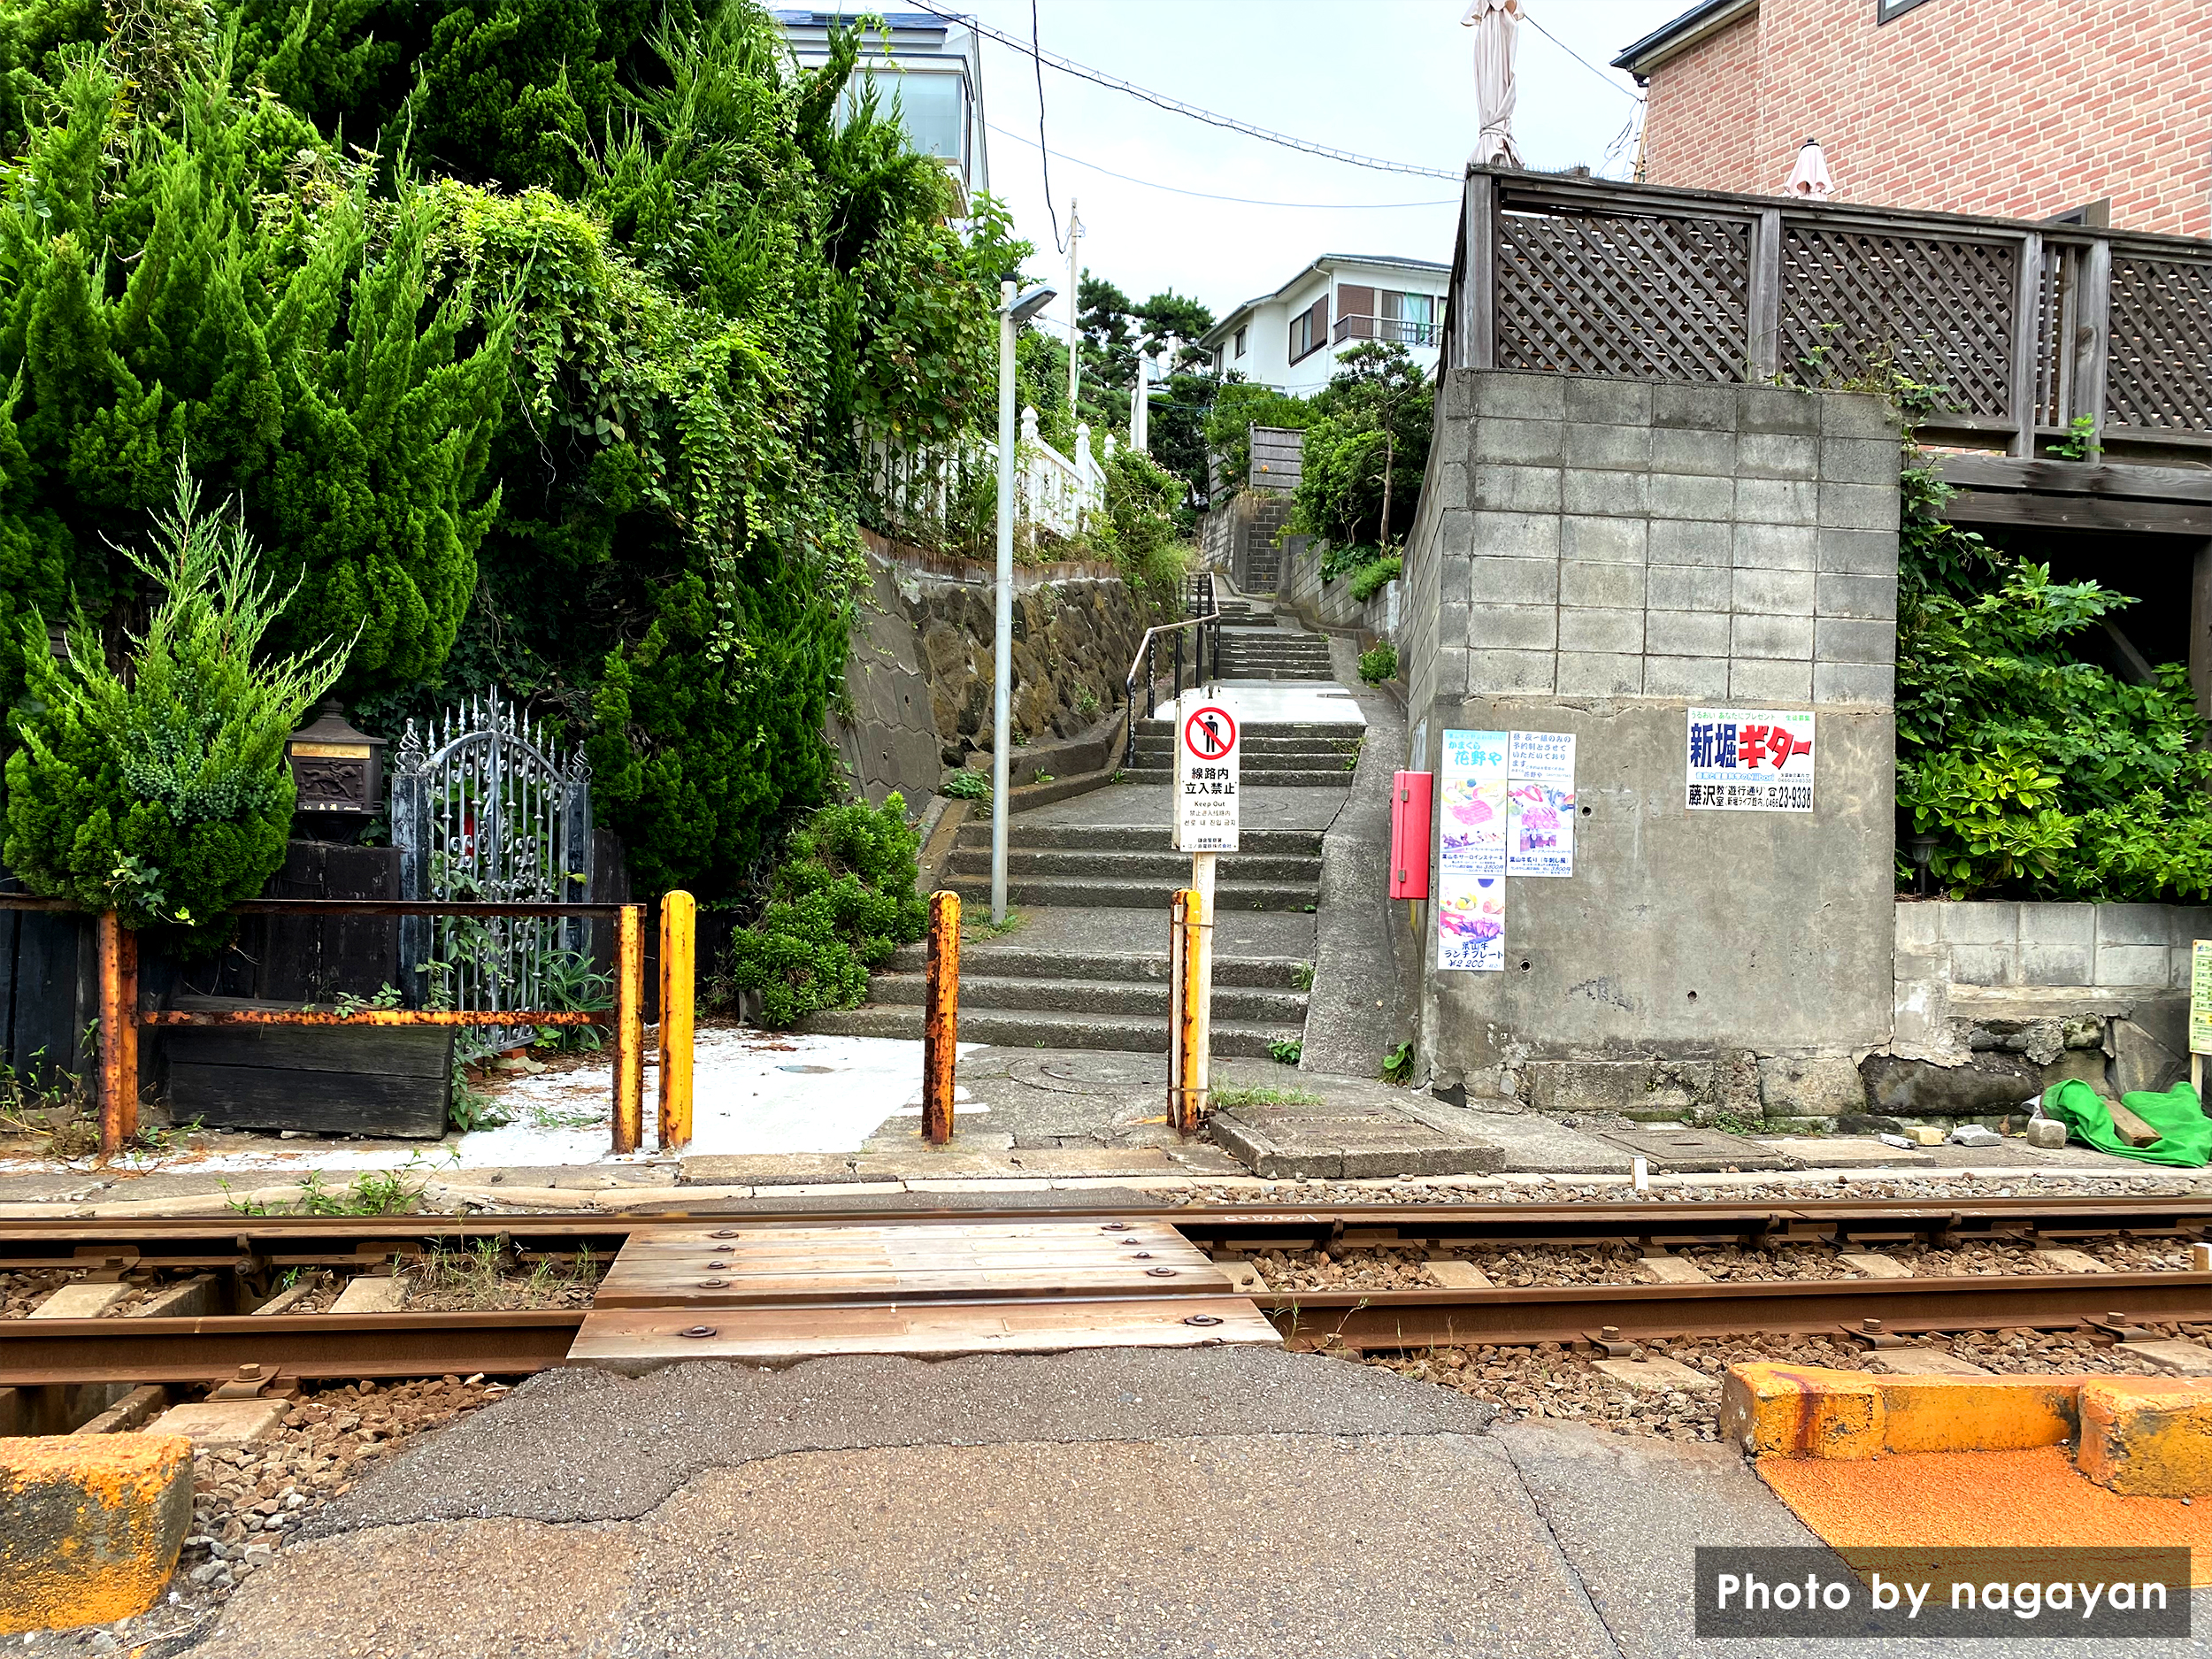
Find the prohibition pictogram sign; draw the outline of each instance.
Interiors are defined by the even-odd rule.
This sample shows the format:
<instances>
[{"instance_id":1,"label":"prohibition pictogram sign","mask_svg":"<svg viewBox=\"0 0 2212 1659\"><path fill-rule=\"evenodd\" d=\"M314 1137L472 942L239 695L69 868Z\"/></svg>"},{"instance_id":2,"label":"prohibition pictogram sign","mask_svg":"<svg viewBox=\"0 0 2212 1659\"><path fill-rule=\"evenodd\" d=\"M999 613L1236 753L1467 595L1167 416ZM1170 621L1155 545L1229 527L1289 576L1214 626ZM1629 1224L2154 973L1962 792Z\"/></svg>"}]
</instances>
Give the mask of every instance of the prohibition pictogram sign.
<instances>
[{"instance_id":1,"label":"prohibition pictogram sign","mask_svg":"<svg viewBox=\"0 0 2212 1659\"><path fill-rule=\"evenodd\" d=\"M1207 705L1195 710L1185 722L1184 741L1191 754L1201 760L1212 761L1225 758L1235 745L1237 733L1234 719L1225 710L1215 705Z\"/></svg>"}]
</instances>

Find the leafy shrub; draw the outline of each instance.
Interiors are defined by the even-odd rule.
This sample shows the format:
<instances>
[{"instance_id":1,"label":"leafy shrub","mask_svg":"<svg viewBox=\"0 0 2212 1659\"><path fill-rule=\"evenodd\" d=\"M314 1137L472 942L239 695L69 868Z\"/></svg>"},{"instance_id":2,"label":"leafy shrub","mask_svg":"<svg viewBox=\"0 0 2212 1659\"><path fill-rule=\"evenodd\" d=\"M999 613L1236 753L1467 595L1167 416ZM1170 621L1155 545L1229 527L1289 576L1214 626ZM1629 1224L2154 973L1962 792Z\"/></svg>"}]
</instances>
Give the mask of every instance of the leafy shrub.
<instances>
[{"instance_id":1,"label":"leafy shrub","mask_svg":"<svg viewBox=\"0 0 2212 1659\"><path fill-rule=\"evenodd\" d=\"M271 584L257 575L256 549L242 526L202 515L193 478L180 465L173 508L155 520L156 557L125 556L164 593L143 634L129 635L131 664L127 678L109 668L98 637L78 618L65 659L50 655L42 616L34 608L19 626L30 697L14 718L20 747L8 760L5 858L33 892L116 910L132 928L171 922L188 931L178 944L188 952L212 948L227 936L227 906L257 893L282 864L296 795L282 747L303 713L340 675L348 647L325 644L296 656L256 661L257 649L293 595L271 601Z\"/></svg>"},{"instance_id":2,"label":"leafy shrub","mask_svg":"<svg viewBox=\"0 0 2212 1659\"><path fill-rule=\"evenodd\" d=\"M1085 536L1092 547L1112 559L1129 585L1159 606L1175 603L1194 549L1180 536L1175 512L1185 494L1185 481L1137 450L1119 447L1105 469L1105 514L1094 517Z\"/></svg>"},{"instance_id":3,"label":"leafy shrub","mask_svg":"<svg viewBox=\"0 0 2212 1659\"><path fill-rule=\"evenodd\" d=\"M1397 652L1394 643L1388 641L1382 641L1371 649L1362 654L1358 660L1358 669L1363 683L1378 685L1394 678L1398 670Z\"/></svg>"},{"instance_id":4,"label":"leafy shrub","mask_svg":"<svg viewBox=\"0 0 2212 1659\"><path fill-rule=\"evenodd\" d=\"M969 766L950 770L941 787L941 794L949 797L972 801L988 799L993 792L990 779L984 773Z\"/></svg>"},{"instance_id":5,"label":"leafy shrub","mask_svg":"<svg viewBox=\"0 0 2212 1659\"><path fill-rule=\"evenodd\" d=\"M1299 1040L1279 1039L1270 1041L1269 1051L1271 1057L1278 1063L1295 1067L1300 1064L1302 1056L1302 1045Z\"/></svg>"},{"instance_id":6,"label":"leafy shrub","mask_svg":"<svg viewBox=\"0 0 2212 1659\"><path fill-rule=\"evenodd\" d=\"M1952 895L2149 901L2212 896L2212 764L2184 664L2162 664L2149 684L2132 685L2073 655L2068 642L2134 601L2092 581L2054 583L2047 566L2009 558L1937 520L1944 493L1919 466L1908 466L1901 550L1898 666L1898 804L1917 831L1938 837L1930 870ZM1901 886L1913 874L1901 860Z\"/></svg>"},{"instance_id":7,"label":"leafy shrub","mask_svg":"<svg viewBox=\"0 0 2212 1659\"><path fill-rule=\"evenodd\" d=\"M1314 418L1306 427L1301 477L1294 496L1293 528L1322 537L1333 547L1371 543L1382 549L1400 541L1412 525L1432 437L1432 387L1403 346L1367 341L1346 352L1340 373L1310 401Z\"/></svg>"},{"instance_id":8,"label":"leafy shrub","mask_svg":"<svg viewBox=\"0 0 2212 1659\"><path fill-rule=\"evenodd\" d=\"M1359 568L1353 575L1349 586L1349 593L1355 601L1363 603L1402 573L1402 561L1399 555L1393 555L1373 560Z\"/></svg>"},{"instance_id":9,"label":"leafy shrub","mask_svg":"<svg viewBox=\"0 0 2212 1659\"><path fill-rule=\"evenodd\" d=\"M1322 549L1318 568L1318 578L1325 585L1357 572L1383 557L1381 549L1371 543L1357 543L1341 546L1331 545Z\"/></svg>"},{"instance_id":10,"label":"leafy shrub","mask_svg":"<svg viewBox=\"0 0 2212 1659\"><path fill-rule=\"evenodd\" d=\"M1231 489L1247 485L1250 469L1250 427L1304 428L1319 418L1321 411L1315 403L1262 385L1232 379L1220 386L1207 416L1203 435L1210 449L1220 457L1220 476Z\"/></svg>"},{"instance_id":11,"label":"leafy shrub","mask_svg":"<svg viewBox=\"0 0 2212 1659\"><path fill-rule=\"evenodd\" d=\"M865 997L868 969L887 960L898 945L919 939L926 924L927 902L917 891L918 840L904 818L904 799L895 791L879 809L856 803L823 808L795 832L771 885L771 898L757 923L733 935L725 970L732 986L762 992L762 1024L787 1027L819 1009L854 1007Z\"/></svg>"}]
</instances>

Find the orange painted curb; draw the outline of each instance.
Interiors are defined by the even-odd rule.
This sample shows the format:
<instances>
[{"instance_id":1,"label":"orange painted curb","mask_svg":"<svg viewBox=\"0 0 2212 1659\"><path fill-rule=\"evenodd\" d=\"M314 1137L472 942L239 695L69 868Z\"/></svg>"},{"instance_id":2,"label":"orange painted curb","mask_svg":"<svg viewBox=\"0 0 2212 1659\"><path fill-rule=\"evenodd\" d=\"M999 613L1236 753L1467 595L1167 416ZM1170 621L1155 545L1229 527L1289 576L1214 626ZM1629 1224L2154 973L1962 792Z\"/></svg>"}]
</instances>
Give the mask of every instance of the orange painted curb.
<instances>
[{"instance_id":1,"label":"orange painted curb","mask_svg":"<svg viewBox=\"0 0 2212 1659\"><path fill-rule=\"evenodd\" d=\"M112 1622L141 1613L155 1604L173 1571L190 1522L193 1483L190 1441L177 1436L118 1434L0 1439L0 1510L8 1519L0 1532L0 1634Z\"/></svg>"},{"instance_id":2,"label":"orange painted curb","mask_svg":"<svg viewBox=\"0 0 2212 1659\"><path fill-rule=\"evenodd\" d=\"M2016 1451L2080 1440L2079 1467L2092 1480L2122 1494L2179 1497L2212 1493L2212 1379L2082 1376L1898 1377L1815 1367L1755 1363L1732 1367L1724 1382L1719 1421L1724 1433L1753 1455L1859 1462L1885 1454Z\"/></svg>"}]
</instances>

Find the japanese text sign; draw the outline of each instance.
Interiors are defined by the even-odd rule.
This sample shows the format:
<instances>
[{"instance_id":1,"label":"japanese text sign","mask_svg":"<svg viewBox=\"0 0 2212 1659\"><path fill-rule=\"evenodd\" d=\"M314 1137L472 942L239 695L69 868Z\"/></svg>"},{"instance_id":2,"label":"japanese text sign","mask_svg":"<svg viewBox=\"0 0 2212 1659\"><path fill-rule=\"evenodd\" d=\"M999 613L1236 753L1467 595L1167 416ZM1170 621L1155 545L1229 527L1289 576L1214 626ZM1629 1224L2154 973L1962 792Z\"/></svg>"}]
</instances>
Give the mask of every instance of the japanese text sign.
<instances>
[{"instance_id":1,"label":"japanese text sign","mask_svg":"<svg viewBox=\"0 0 2212 1659\"><path fill-rule=\"evenodd\" d=\"M1504 880L1508 866L1508 733L1448 730L1442 732L1436 792L1438 800L1437 964L1439 968L1500 972L1504 967Z\"/></svg>"},{"instance_id":2,"label":"japanese text sign","mask_svg":"<svg viewBox=\"0 0 2212 1659\"><path fill-rule=\"evenodd\" d=\"M1176 711L1177 741L1174 847L1183 852L1235 852L1239 850L1240 731L1235 714L1218 695L1192 690L1179 700Z\"/></svg>"},{"instance_id":3,"label":"japanese text sign","mask_svg":"<svg viewBox=\"0 0 2212 1659\"><path fill-rule=\"evenodd\" d=\"M1686 807L1694 810L1809 812L1814 809L1814 713L1693 708L1687 713Z\"/></svg>"}]
</instances>

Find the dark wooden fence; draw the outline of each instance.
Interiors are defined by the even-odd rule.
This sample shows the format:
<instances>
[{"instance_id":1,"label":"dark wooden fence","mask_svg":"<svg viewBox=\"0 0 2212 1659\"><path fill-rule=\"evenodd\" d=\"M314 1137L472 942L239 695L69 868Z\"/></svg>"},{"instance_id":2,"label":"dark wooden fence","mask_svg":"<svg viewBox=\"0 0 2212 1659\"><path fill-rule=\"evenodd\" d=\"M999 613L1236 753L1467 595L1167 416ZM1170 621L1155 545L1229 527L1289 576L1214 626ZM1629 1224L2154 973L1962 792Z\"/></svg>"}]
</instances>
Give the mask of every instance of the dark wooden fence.
<instances>
[{"instance_id":1,"label":"dark wooden fence","mask_svg":"<svg viewBox=\"0 0 2212 1659\"><path fill-rule=\"evenodd\" d=\"M90 1058L80 1044L98 1008L97 965L91 918L67 913L0 910L0 1060L27 1089L43 1090L64 1087ZM21 884L0 869L0 891L22 892Z\"/></svg>"},{"instance_id":2,"label":"dark wooden fence","mask_svg":"<svg viewBox=\"0 0 2212 1659\"><path fill-rule=\"evenodd\" d=\"M2212 459L2212 250L2194 238L1640 186L1478 167L1469 173L1445 342L1446 365L1678 381L1847 384L1894 366L1937 390L1938 411L1921 429L1939 440L2032 457L2087 417L2094 440L2116 457Z\"/></svg>"}]
</instances>

